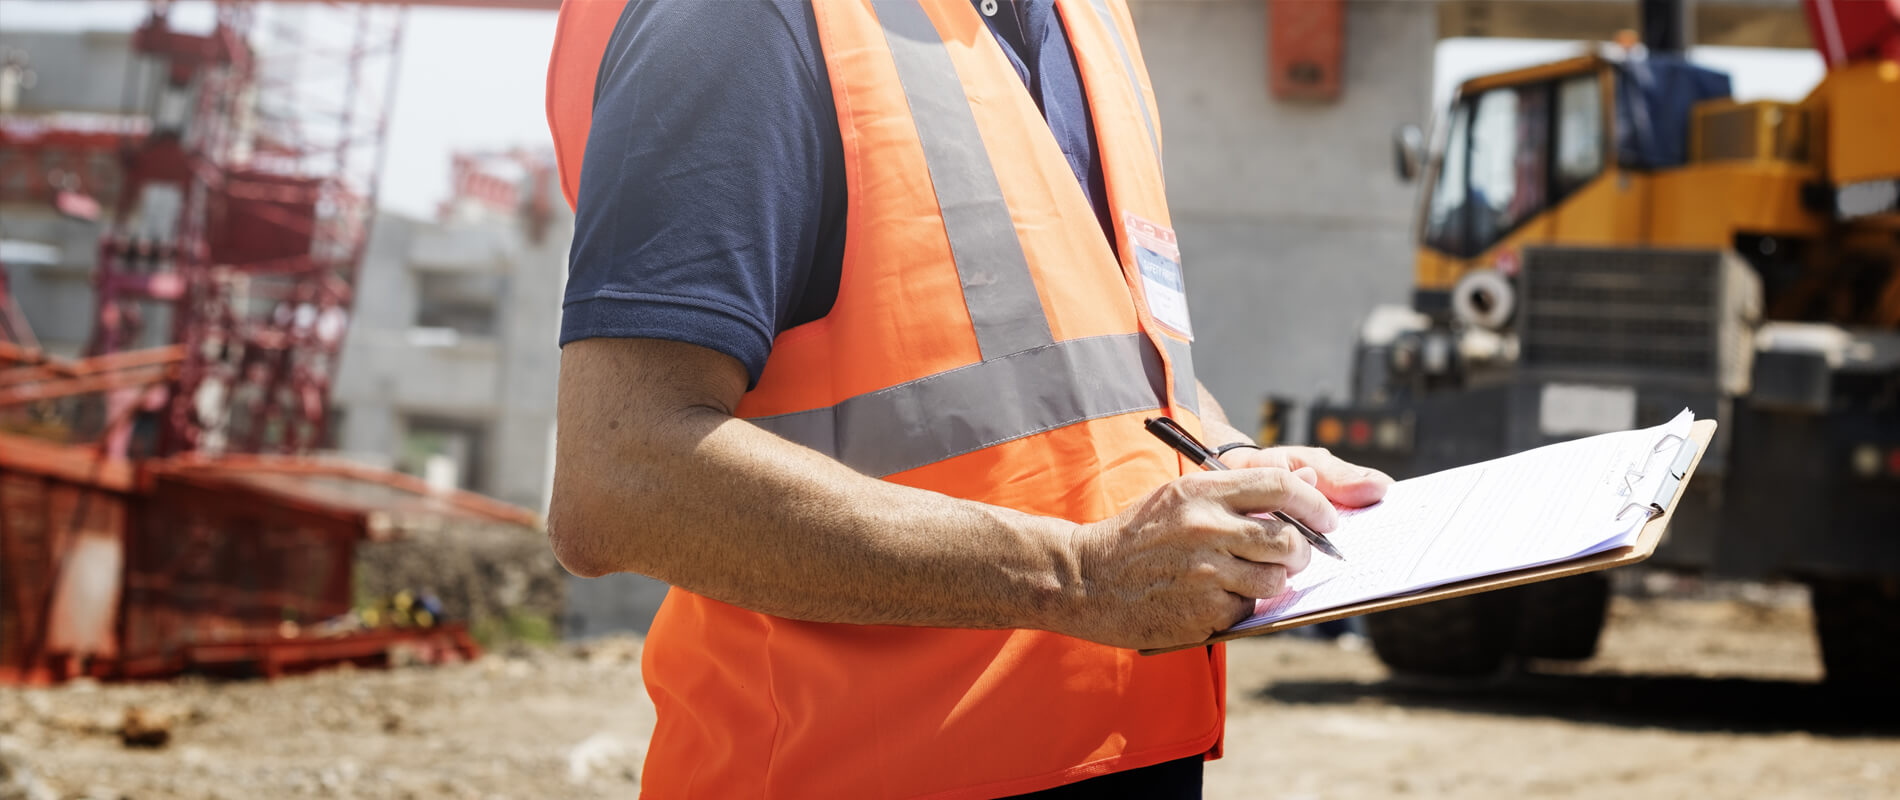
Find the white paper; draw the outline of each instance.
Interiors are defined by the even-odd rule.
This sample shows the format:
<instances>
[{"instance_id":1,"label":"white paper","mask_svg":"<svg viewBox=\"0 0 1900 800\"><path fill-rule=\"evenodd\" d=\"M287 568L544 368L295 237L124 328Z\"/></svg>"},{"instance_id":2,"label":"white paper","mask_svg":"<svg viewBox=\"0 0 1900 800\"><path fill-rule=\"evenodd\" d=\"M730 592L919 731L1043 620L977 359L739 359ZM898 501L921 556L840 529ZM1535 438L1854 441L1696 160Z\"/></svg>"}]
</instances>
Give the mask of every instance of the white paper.
<instances>
[{"instance_id":1,"label":"white paper","mask_svg":"<svg viewBox=\"0 0 1900 800\"><path fill-rule=\"evenodd\" d=\"M1347 558L1343 562L1316 553L1309 567L1291 579L1286 593L1256 602L1256 614L1233 628L1239 631L1300 615L1373 599L1401 595L1470 578L1558 562L1631 544L1648 516L1628 508L1632 502L1645 506L1660 489L1680 444L1687 439L1693 416L1687 409L1666 425L1590 437L1398 482L1378 505L1360 509L1342 509L1340 527L1328 536Z\"/></svg>"}]
</instances>

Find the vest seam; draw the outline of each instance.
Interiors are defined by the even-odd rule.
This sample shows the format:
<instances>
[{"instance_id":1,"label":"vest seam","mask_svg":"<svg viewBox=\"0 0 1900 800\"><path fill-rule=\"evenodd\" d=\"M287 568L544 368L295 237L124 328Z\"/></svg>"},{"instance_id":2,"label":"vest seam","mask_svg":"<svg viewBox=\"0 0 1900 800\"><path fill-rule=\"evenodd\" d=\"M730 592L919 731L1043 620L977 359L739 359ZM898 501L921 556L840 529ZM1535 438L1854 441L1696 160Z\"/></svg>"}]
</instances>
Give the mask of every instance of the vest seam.
<instances>
[{"instance_id":1,"label":"vest seam","mask_svg":"<svg viewBox=\"0 0 1900 800\"><path fill-rule=\"evenodd\" d=\"M784 709L777 692L776 675L772 643L777 633L776 626L771 620L771 615L757 614L765 622L766 632L760 641L759 647L766 673L764 683L773 714L773 729L771 741L761 776L762 783L768 793L773 785L771 776L781 750L781 740L784 730Z\"/></svg>"}]
</instances>

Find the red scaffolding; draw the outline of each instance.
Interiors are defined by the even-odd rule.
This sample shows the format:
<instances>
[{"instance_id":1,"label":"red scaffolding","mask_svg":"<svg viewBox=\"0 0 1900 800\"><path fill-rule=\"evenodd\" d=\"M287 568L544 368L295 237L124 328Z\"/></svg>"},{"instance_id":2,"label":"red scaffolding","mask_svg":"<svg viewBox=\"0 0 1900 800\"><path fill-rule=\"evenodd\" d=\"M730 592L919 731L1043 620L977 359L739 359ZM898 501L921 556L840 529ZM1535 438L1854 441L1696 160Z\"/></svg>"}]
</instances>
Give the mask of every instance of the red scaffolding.
<instances>
[{"instance_id":1,"label":"red scaffolding","mask_svg":"<svg viewBox=\"0 0 1900 800\"><path fill-rule=\"evenodd\" d=\"M119 114L0 115L0 203L49 204L64 216L103 220L95 270L92 333L82 359L59 359L44 353L0 278L0 421L17 430L45 415L67 417L55 442L0 432L0 684L71 676L150 677L187 669L250 669L267 674L341 660L374 661L398 641L440 655L472 654L474 645L454 626L427 631L327 631L310 625L350 610L349 569L355 542L386 533L389 514L423 511L534 525L532 514L466 494L433 492L404 476L300 458L325 439L329 402L374 208L407 5L553 10L559 0L216 1L208 30L174 28L169 0L151 0L147 17L131 36L130 104Z\"/></svg>"},{"instance_id":2,"label":"red scaffolding","mask_svg":"<svg viewBox=\"0 0 1900 800\"><path fill-rule=\"evenodd\" d=\"M157 303L170 311L169 340L184 347L185 357L163 398L141 397L126 389L113 393L105 419L114 419L142 398L159 410L152 456L199 450L215 452L301 452L323 439L328 396L348 322L352 292L368 236L401 37L402 10L378 7L261 9L251 2L218 2L212 31L196 35L171 29L161 3L133 36L133 50L149 64L153 84L137 114L151 120L150 132L123 145L123 181L98 257L93 356L127 350L145 334L143 309ZM139 234L171 210L170 234L153 241ZM122 455L130 442L118 434L108 447Z\"/></svg>"}]
</instances>

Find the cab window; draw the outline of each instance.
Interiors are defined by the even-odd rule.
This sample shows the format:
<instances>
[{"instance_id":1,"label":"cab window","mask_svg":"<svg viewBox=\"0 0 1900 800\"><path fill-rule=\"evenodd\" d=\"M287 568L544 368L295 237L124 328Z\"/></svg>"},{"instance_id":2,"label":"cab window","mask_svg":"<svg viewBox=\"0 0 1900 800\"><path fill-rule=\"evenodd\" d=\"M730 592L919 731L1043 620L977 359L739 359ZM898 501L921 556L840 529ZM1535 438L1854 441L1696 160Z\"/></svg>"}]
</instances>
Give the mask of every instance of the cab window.
<instances>
[{"instance_id":1,"label":"cab window","mask_svg":"<svg viewBox=\"0 0 1900 800\"><path fill-rule=\"evenodd\" d=\"M1427 245L1448 253L1463 254L1468 247L1465 220L1465 188L1466 158L1469 151L1469 104L1461 103L1454 109L1440 167L1428 206L1425 235Z\"/></svg>"},{"instance_id":2,"label":"cab window","mask_svg":"<svg viewBox=\"0 0 1900 800\"><path fill-rule=\"evenodd\" d=\"M1566 79L1558 84L1557 94L1558 102L1555 181L1559 199L1577 189L1601 172L1604 165L1605 135L1602 94L1597 74L1591 73Z\"/></svg>"},{"instance_id":3,"label":"cab window","mask_svg":"<svg viewBox=\"0 0 1900 800\"><path fill-rule=\"evenodd\" d=\"M1426 246L1463 258L1477 255L1600 173L1604 165L1602 100L1596 72L1558 80L1492 89L1465 97L1454 108L1427 211L1423 234Z\"/></svg>"},{"instance_id":4,"label":"cab window","mask_svg":"<svg viewBox=\"0 0 1900 800\"><path fill-rule=\"evenodd\" d=\"M1478 96L1473 118L1469 164L1469 193L1472 199L1472 235L1481 250L1545 207L1547 160L1545 149L1548 138L1548 86L1537 85L1493 90Z\"/></svg>"}]
</instances>

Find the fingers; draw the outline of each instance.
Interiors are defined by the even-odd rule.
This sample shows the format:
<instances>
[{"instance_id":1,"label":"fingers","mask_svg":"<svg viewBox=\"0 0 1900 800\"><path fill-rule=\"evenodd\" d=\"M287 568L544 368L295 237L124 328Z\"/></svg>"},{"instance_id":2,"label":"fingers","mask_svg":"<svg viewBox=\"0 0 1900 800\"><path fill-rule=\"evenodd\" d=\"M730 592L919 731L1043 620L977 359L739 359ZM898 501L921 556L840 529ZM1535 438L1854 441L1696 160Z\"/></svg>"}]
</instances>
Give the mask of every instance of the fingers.
<instances>
[{"instance_id":1,"label":"fingers","mask_svg":"<svg viewBox=\"0 0 1900 800\"><path fill-rule=\"evenodd\" d=\"M1236 557L1254 562L1276 564L1284 567L1289 575L1297 574L1310 564L1312 557L1312 547L1295 527L1279 520L1266 512L1237 520L1240 528L1229 552Z\"/></svg>"},{"instance_id":2,"label":"fingers","mask_svg":"<svg viewBox=\"0 0 1900 800\"><path fill-rule=\"evenodd\" d=\"M1224 592L1221 597L1208 608L1206 614L1198 618L1183 638L1188 642L1198 641L1227 630L1254 614L1258 605L1256 598L1233 592Z\"/></svg>"},{"instance_id":3,"label":"fingers","mask_svg":"<svg viewBox=\"0 0 1900 800\"><path fill-rule=\"evenodd\" d=\"M1233 600L1232 609L1229 617L1218 631L1224 631L1253 616L1259 605L1255 598L1230 593L1229 597Z\"/></svg>"},{"instance_id":4,"label":"fingers","mask_svg":"<svg viewBox=\"0 0 1900 800\"><path fill-rule=\"evenodd\" d=\"M1233 559L1222 571L1221 580L1222 587L1231 594L1246 598L1271 598L1285 591L1290 572L1281 564L1259 563L1241 559Z\"/></svg>"},{"instance_id":5,"label":"fingers","mask_svg":"<svg viewBox=\"0 0 1900 800\"><path fill-rule=\"evenodd\" d=\"M1252 458L1244 465L1251 467L1275 467L1297 471L1310 468L1317 477L1316 487L1326 496L1337 503L1354 507L1369 505L1381 499L1394 480L1382 472L1344 461L1323 448L1283 446L1248 453Z\"/></svg>"},{"instance_id":6,"label":"fingers","mask_svg":"<svg viewBox=\"0 0 1900 800\"><path fill-rule=\"evenodd\" d=\"M1338 523L1337 510L1319 489L1287 471L1274 469L1248 469L1207 473L1189 477L1207 486L1210 496L1233 513L1243 515L1259 512L1283 511L1320 532L1334 531Z\"/></svg>"},{"instance_id":7,"label":"fingers","mask_svg":"<svg viewBox=\"0 0 1900 800\"><path fill-rule=\"evenodd\" d=\"M1383 498L1393 479L1380 471L1352 464L1341 459L1323 448L1290 448L1289 460L1297 467L1314 469L1319 479L1317 486L1325 495L1342 504L1355 507L1369 505Z\"/></svg>"},{"instance_id":8,"label":"fingers","mask_svg":"<svg viewBox=\"0 0 1900 800\"><path fill-rule=\"evenodd\" d=\"M1317 487L1321 473L1312 470L1250 469L1197 473L1172 481L1112 518L1084 526L1078 552L1092 588L1090 603L1100 610L1077 617L1086 622L1060 631L1118 646L1151 647L1186 643L1225 629L1253 614L1255 598L1271 598L1286 592L1289 578L1308 566L1312 559L1311 547L1293 525L1273 517L1255 518L1248 514L1281 511L1320 531L1336 529L1338 512Z\"/></svg>"},{"instance_id":9,"label":"fingers","mask_svg":"<svg viewBox=\"0 0 1900 800\"><path fill-rule=\"evenodd\" d=\"M1258 607L1256 600L1277 596L1286 590L1289 573L1284 566L1276 564L1259 564L1235 558L1225 558L1225 563L1217 566L1213 584L1204 583L1192 594L1197 598L1177 621L1187 625L1186 633L1172 638L1190 642L1224 631L1253 615ZM1166 644L1176 644L1180 641L1170 641Z\"/></svg>"}]
</instances>

